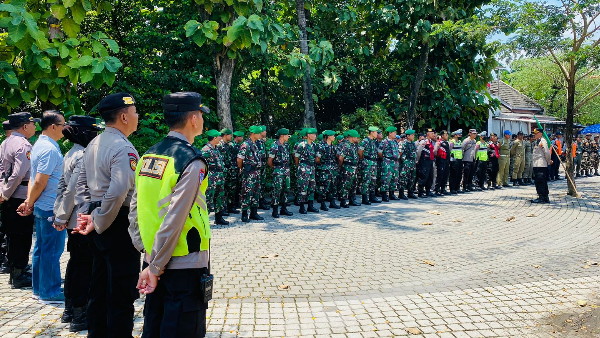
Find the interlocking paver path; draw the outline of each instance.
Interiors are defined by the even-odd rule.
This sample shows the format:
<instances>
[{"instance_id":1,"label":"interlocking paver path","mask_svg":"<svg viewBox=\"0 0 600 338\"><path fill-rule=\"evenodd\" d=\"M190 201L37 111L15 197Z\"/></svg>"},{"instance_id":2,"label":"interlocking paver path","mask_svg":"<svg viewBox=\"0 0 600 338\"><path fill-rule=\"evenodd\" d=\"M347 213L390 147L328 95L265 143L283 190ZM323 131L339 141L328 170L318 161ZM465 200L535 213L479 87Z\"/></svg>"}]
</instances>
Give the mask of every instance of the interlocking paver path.
<instances>
[{"instance_id":1,"label":"interlocking paver path","mask_svg":"<svg viewBox=\"0 0 600 338\"><path fill-rule=\"evenodd\" d=\"M405 202L401 201L325 212L318 214L273 220L268 213L265 221L242 224L238 219L229 226L213 228L213 272L216 277L214 300L210 304L208 326L209 336L261 336L266 337L321 336L325 337L402 336L420 332L424 337L521 337L554 335L543 319L553 313L578 308L577 301L583 298L591 302L600 283L600 223L600 177L577 180L583 198L574 199L565 195L565 181L550 183L552 205L532 205L529 201L536 193L532 186ZM31 291L9 289L6 275L0 275L0 337L69 336L68 327L60 322L62 307L43 305L30 298ZM139 335L142 323L141 313L143 301L138 300L134 335Z\"/></svg>"}]
</instances>

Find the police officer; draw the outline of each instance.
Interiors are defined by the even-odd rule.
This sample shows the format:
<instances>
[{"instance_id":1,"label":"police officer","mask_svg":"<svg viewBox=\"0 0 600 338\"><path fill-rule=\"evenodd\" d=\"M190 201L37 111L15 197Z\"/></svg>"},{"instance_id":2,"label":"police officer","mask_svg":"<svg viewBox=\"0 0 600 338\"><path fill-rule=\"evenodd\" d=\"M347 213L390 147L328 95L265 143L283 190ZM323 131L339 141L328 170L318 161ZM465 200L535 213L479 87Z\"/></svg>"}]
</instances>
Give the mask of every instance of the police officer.
<instances>
[{"instance_id":1,"label":"police officer","mask_svg":"<svg viewBox=\"0 0 600 338\"><path fill-rule=\"evenodd\" d=\"M435 156L434 152L435 146L435 131L429 127L426 134L426 139L420 141L417 150L417 170L418 196L421 198L434 197L435 195L430 191L433 183L433 164L435 160Z\"/></svg>"},{"instance_id":2,"label":"police officer","mask_svg":"<svg viewBox=\"0 0 600 338\"><path fill-rule=\"evenodd\" d=\"M400 198L405 200L409 199L415 199L419 198L414 193L414 188L416 180L417 150L415 142L415 131L411 129L404 132L406 133L407 139L402 146L400 161L402 163L400 175ZM406 190L407 195L403 194Z\"/></svg>"},{"instance_id":3,"label":"police officer","mask_svg":"<svg viewBox=\"0 0 600 338\"><path fill-rule=\"evenodd\" d=\"M534 131L534 137L535 139L533 153L533 170L534 180L538 197L537 199L530 201L533 203L549 203L549 193L547 181L548 179L548 166L552 164L550 152L550 146L547 141L543 136L543 129L537 127Z\"/></svg>"},{"instance_id":4,"label":"police officer","mask_svg":"<svg viewBox=\"0 0 600 338\"><path fill-rule=\"evenodd\" d=\"M523 185L522 178L523 173L525 168L525 150L523 141L524 135L520 130L517 134L517 140L512 144L511 149L511 154L514 159L514 165L512 177L513 179L513 186Z\"/></svg>"},{"instance_id":5,"label":"police officer","mask_svg":"<svg viewBox=\"0 0 600 338\"><path fill-rule=\"evenodd\" d=\"M350 206L361 206L355 199L353 193L355 189L357 176L357 170L359 162L357 143L359 142L359 133L355 130L350 130L345 133L346 139L341 143L338 152L338 162L341 168L340 175L340 182L341 189L340 196L341 208L347 208Z\"/></svg>"},{"instance_id":6,"label":"police officer","mask_svg":"<svg viewBox=\"0 0 600 338\"><path fill-rule=\"evenodd\" d=\"M0 223L0 273L5 274L10 273L10 268L8 262L7 255L6 257L7 249L7 241L5 232L1 222ZM7 120L2 123L3 131L5 132L5 136L4 141L12 134L12 127L9 121ZM0 173L4 172L3 171L0 165ZM2 157L0 153L0 159ZM1 166L1 160L0 163Z\"/></svg>"},{"instance_id":7,"label":"police officer","mask_svg":"<svg viewBox=\"0 0 600 338\"><path fill-rule=\"evenodd\" d=\"M140 254L133 245L128 232L129 222L129 207L134 188L135 172L139 157L137 151L127 138L138 128L138 117L134 98L128 93L117 93L106 96L99 102L97 109L107 125L104 132L92 140L86 148L77 184L77 194L86 202L79 209L81 214L78 220L78 225L72 232L90 236L93 259L92 281L90 287L90 300L88 306L89 337L121 337L130 336L133 328L134 302L139 296L135 287L140 267Z\"/></svg>"},{"instance_id":8,"label":"police officer","mask_svg":"<svg viewBox=\"0 0 600 338\"><path fill-rule=\"evenodd\" d=\"M477 147L477 143L475 139L477 135L476 129L469 129L469 137L463 141L462 145L463 157L463 192L472 192L473 177L475 172L475 163L474 163L476 152Z\"/></svg>"},{"instance_id":9,"label":"police officer","mask_svg":"<svg viewBox=\"0 0 600 338\"><path fill-rule=\"evenodd\" d=\"M149 149L142 157L135 176L136 190L131 204L130 223L130 233L136 248L144 253L145 267L138 277L137 288L146 296L144 312L143 338L163 337L204 337L206 330L206 312L208 301L203 295L206 289L202 285L202 281L209 273L210 243L211 233L206 202L207 174L211 170L201 156L201 152L192 146L195 137L203 133L203 114L209 113L201 103L201 95L190 92L167 94L163 100L164 118L171 131L164 139Z\"/></svg>"},{"instance_id":10,"label":"police officer","mask_svg":"<svg viewBox=\"0 0 600 338\"><path fill-rule=\"evenodd\" d=\"M209 211L214 212L216 225L227 225L230 223L224 219L224 212L226 207L225 202L225 166L222 154L217 148L223 138L220 132L216 130L210 130L206 132L208 143L202 148L201 153L204 159L208 163L209 169L208 177L209 181L209 185L207 189L206 196Z\"/></svg>"},{"instance_id":11,"label":"police officer","mask_svg":"<svg viewBox=\"0 0 600 338\"><path fill-rule=\"evenodd\" d=\"M270 147L267 163L273 170L272 210L272 217L279 218L279 214L286 216L291 216L294 214L287 210L287 195L290 189L290 154L288 144L290 136L290 130L281 127L277 132L278 139Z\"/></svg>"},{"instance_id":12,"label":"police officer","mask_svg":"<svg viewBox=\"0 0 600 338\"><path fill-rule=\"evenodd\" d=\"M262 128L258 126L251 126L249 129L250 134L249 138L244 141L240 147L237 157L237 167L242 170L241 179L240 199L242 206L242 222L248 222L251 220L265 220L262 216L258 215L257 211L259 206L262 162L260 150L257 145L257 141L262 137ZM250 215L247 214L250 210Z\"/></svg>"},{"instance_id":13,"label":"police officer","mask_svg":"<svg viewBox=\"0 0 600 338\"><path fill-rule=\"evenodd\" d=\"M368 136L359 143L358 154L361 160L360 171L361 186L360 188L362 196L362 204L370 205L372 203L381 203L381 200L375 196L375 187L377 176L377 159L378 155L377 138L379 128L372 126L368 128Z\"/></svg>"},{"instance_id":14,"label":"police officer","mask_svg":"<svg viewBox=\"0 0 600 338\"><path fill-rule=\"evenodd\" d=\"M17 213L17 208L26 200L31 167L30 158L32 146L28 141L35 133L35 123L39 123L41 119L33 118L29 112L21 112L8 116L10 124L13 128L12 134L2 144L0 148L0 162L3 182L0 186L0 194L2 226L6 235L7 245L7 257L10 270L9 284L14 288L23 288L32 286L31 276L26 270L28 263L32 240L34 215L22 216Z\"/></svg>"},{"instance_id":15,"label":"police officer","mask_svg":"<svg viewBox=\"0 0 600 338\"><path fill-rule=\"evenodd\" d=\"M448 141L449 136L447 130L440 131L439 139L436 143L434 150L437 171L436 182L435 186L436 196L440 196L447 195L446 186L448 182L450 161L450 145Z\"/></svg>"},{"instance_id":16,"label":"police officer","mask_svg":"<svg viewBox=\"0 0 600 338\"><path fill-rule=\"evenodd\" d=\"M300 207L299 214L305 214L308 212L318 213L320 211L314 207L314 197L316 189L316 162L317 148L315 142L317 135L317 129L313 128L309 128L305 130L307 138L297 145L294 156L295 164L297 165L296 180L297 178L298 202Z\"/></svg>"},{"instance_id":17,"label":"police officer","mask_svg":"<svg viewBox=\"0 0 600 338\"><path fill-rule=\"evenodd\" d=\"M477 143L477 150L475 155L477 162L477 180L478 186L480 190L488 190L485 186L487 182L487 175L489 163L488 144L486 140L487 132L484 131L478 135L480 139Z\"/></svg>"},{"instance_id":18,"label":"police officer","mask_svg":"<svg viewBox=\"0 0 600 338\"><path fill-rule=\"evenodd\" d=\"M457 194L460 190L460 184L462 177L463 169L462 158L463 160L462 143L462 128L452 132L452 138L449 142L450 150L451 151L450 166L449 188L451 194Z\"/></svg>"},{"instance_id":19,"label":"police officer","mask_svg":"<svg viewBox=\"0 0 600 338\"><path fill-rule=\"evenodd\" d=\"M338 164L335 146L334 146L333 142L335 139L335 132L331 130L326 130L322 132L323 140L317 144L317 153L316 160L317 164L316 169L317 197L321 210L326 211L330 208L337 209L341 209L335 202L335 183L334 179L338 168ZM329 202L329 208L327 207L327 202Z\"/></svg>"},{"instance_id":20,"label":"police officer","mask_svg":"<svg viewBox=\"0 0 600 338\"><path fill-rule=\"evenodd\" d=\"M387 202L391 200L399 200L395 195L395 191L398 184L399 163L400 151L398 142L396 141L397 131L397 127L391 126L386 129L387 137L381 143L379 151L379 156L382 157L381 174L381 189L382 201Z\"/></svg>"}]
</instances>

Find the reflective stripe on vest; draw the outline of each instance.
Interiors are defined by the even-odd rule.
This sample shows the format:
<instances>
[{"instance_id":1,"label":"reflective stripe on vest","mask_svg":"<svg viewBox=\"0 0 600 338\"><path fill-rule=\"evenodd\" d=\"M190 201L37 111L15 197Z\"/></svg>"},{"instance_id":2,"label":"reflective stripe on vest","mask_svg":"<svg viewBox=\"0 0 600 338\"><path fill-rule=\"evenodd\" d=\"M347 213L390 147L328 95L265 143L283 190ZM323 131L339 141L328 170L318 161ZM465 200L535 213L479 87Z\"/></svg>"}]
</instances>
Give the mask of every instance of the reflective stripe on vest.
<instances>
[{"instance_id":1,"label":"reflective stripe on vest","mask_svg":"<svg viewBox=\"0 0 600 338\"><path fill-rule=\"evenodd\" d=\"M462 142L463 141L458 141L458 143L451 143L453 144L453 148L451 149L451 153L454 159L463 159Z\"/></svg>"},{"instance_id":2,"label":"reflective stripe on vest","mask_svg":"<svg viewBox=\"0 0 600 338\"><path fill-rule=\"evenodd\" d=\"M173 190L178 181L180 174L176 173L175 166L175 159L169 156L148 153L142 156L136 171L137 207L139 229L146 253L152 252L155 236L161 225L168 211L172 198ZM192 206L176 245L173 256L185 256L191 252L204 251L208 250L211 236L205 193L208 185L208 177L205 173L199 188L199 192Z\"/></svg>"},{"instance_id":3,"label":"reflective stripe on vest","mask_svg":"<svg viewBox=\"0 0 600 338\"><path fill-rule=\"evenodd\" d=\"M488 145L486 142L482 142L480 141L476 143L479 145L479 148L476 154L476 159L482 161L488 161L488 151L487 153L488 147L487 149Z\"/></svg>"}]
</instances>

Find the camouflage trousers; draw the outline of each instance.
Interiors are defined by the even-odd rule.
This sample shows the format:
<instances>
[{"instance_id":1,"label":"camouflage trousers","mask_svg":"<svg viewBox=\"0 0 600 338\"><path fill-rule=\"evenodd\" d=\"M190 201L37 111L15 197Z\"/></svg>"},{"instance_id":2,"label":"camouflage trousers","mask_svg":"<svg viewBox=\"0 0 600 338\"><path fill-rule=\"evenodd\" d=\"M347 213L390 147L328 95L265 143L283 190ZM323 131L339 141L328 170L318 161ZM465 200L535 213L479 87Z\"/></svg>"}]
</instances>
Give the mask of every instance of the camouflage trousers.
<instances>
[{"instance_id":1,"label":"camouflage trousers","mask_svg":"<svg viewBox=\"0 0 600 338\"><path fill-rule=\"evenodd\" d=\"M345 164L341 167L339 178L340 176L340 199L348 200L353 194L355 188L357 176L357 168L355 165Z\"/></svg>"},{"instance_id":2,"label":"camouflage trousers","mask_svg":"<svg viewBox=\"0 0 600 338\"><path fill-rule=\"evenodd\" d=\"M335 182L336 173L338 169L337 165L333 164L325 164L317 167L316 175L317 193L317 199L320 201L326 201L330 199L335 197Z\"/></svg>"},{"instance_id":3,"label":"camouflage trousers","mask_svg":"<svg viewBox=\"0 0 600 338\"><path fill-rule=\"evenodd\" d=\"M240 198L242 206L242 210L248 210L252 208L258 207L260 195L261 188L261 184L260 169L254 169L252 170L242 170L241 181Z\"/></svg>"},{"instance_id":4,"label":"camouflage trousers","mask_svg":"<svg viewBox=\"0 0 600 338\"><path fill-rule=\"evenodd\" d=\"M416 180L416 163L407 161L403 163L399 181L400 181L399 187L407 191L413 191Z\"/></svg>"},{"instance_id":5,"label":"camouflage trousers","mask_svg":"<svg viewBox=\"0 0 600 338\"><path fill-rule=\"evenodd\" d=\"M398 170L399 164L398 166L398 161L391 160L386 158L383 161L381 168L381 191L384 192L395 191L398 184L398 174L399 174Z\"/></svg>"},{"instance_id":6,"label":"camouflage trousers","mask_svg":"<svg viewBox=\"0 0 600 338\"><path fill-rule=\"evenodd\" d=\"M363 195L367 195L374 192L377 178L377 162L372 160L366 160L366 159L362 161L360 169L361 183L360 190Z\"/></svg>"},{"instance_id":7,"label":"camouflage trousers","mask_svg":"<svg viewBox=\"0 0 600 338\"><path fill-rule=\"evenodd\" d=\"M209 171L209 184L206 193L206 197L208 209L213 212L217 213L221 211L225 208L225 187L224 172L217 172L211 175Z\"/></svg>"},{"instance_id":8,"label":"camouflage trousers","mask_svg":"<svg viewBox=\"0 0 600 338\"><path fill-rule=\"evenodd\" d=\"M285 206L287 202L287 194L290 189L290 168L276 167L273 171L272 203L270 203L274 206L280 205Z\"/></svg>"},{"instance_id":9,"label":"camouflage trousers","mask_svg":"<svg viewBox=\"0 0 600 338\"><path fill-rule=\"evenodd\" d=\"M298 203L305 203L309 201L313 201L316 189L316 170L314 165L308 164L300 163L297 170L296 174L297 190L298 191L297 196Z\"/></svg>"},{"instance_id":10,"label":"camouflage trousers","mask_svg":"<svg viewBox=\"0 0 600 338\"><path fill-rule=\"evenodd\" d=\"M227 168L225 172L225 193L226 197L227 205L235 205L238 201L240 195L241 177L239 173L239 169L237 167Z\"/></svg>"}]
</instances>

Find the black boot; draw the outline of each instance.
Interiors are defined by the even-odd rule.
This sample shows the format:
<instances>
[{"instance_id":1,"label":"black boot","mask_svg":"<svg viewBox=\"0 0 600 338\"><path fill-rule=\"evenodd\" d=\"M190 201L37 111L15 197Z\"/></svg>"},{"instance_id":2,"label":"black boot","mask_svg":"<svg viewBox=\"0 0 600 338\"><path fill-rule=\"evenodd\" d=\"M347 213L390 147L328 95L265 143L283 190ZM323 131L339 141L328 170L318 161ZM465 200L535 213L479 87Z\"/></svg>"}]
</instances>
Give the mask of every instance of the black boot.
<instances>
[{"instance_id":1,"label":"black boot","mask_svg":"<svg viewBox=\"0 0 600 338\"><path fill-rule=\"evenodd\" d=\"M371 201L370 203L369 198L366 194L363 194L362 197L362 204L369 205L371 205Z\"/></svg>"},{"instance_id":2,"label":"black boot","mask_svg":"<svg viewBox=\"0 0 600 338\"><path fill-rule=\"evenodd\" d=\"M26 273L23 269L19 269L13 268L10 274L9 281L11 288L16 289L18 289L32 287L32 283L31 276Z\"/></svg>"},{"instance_id":3,"label":"black boot","mask_svg":"<svg viewBox=\"0 0 600 338\"><path fill-rule=\"evenodd\" d=\"M248 216L248 211L243 209L241 218L242 222L250 222L250 220Z\"/></svg>"},{"instance_id":4,"label":"black boot","mask_svg":"<svg viewBox=\"0 0 600 338\"><path fill-rule=\"evenodd\" d=\"M340 206L342 208L349 208L349 206L346 200L344 199L339 200L341 201Z\"/></svg>"},{"instance_id":5,"label":"black boot","mask_svg":"<svg viewBox=\"0 0 600 338\"><path fill-rule=\"evenodd\" d=\"M399 199L404 200L408 200L408 197L405 195L404 190L405 189L400 189L399 198Z\"/></svg>"},{"instance_id":6,"label":"black boot","mask_svg":"<svg viewBox=\"0 0 600 338\"><path fill-rule=\"evenodd\" d=\"M350 200L350 204L348 205L353 206L360 206L363 205L356 200L356 196L354 195L353 194Z\"/></svg>"},{"instance_id":7,"label":"black boot","mask_svg":"<svg viewBox=\"0 0 600 338\"><path fill-rule=\"evenodd\" d=\"M308 204L307 211L313 213L319 213L319 210L314 207L314 201L309 201Z\"/></svg>"},{"instance_id":8,"label":"black boot","mask_svg":"<svg viewBox=\"0 0 600 338\"><path fill-rule=\"evenodd\" d=\"M77 307L73 308L73 319L71 322L69 329L70 332L76 332L83 331L88 329L87 318L87 307L83 306L85 307Z\"/></svg>"},{"instance_id":9,"label":"black boot","mask_svg":"<svg viewBox=\"0 0 600 338\"><path fill-rule=\"evenodd\" d=\"M279 207L275 205L273 206L272 207L272 217L275 218L279 218Z\"/></svg>"},{"instance_id":10,"label":"black boot","mask_svg":"<svg viewBox=\"0 0 600 338\"><path fill-rule=\"evenodd\" d=\"M371 193L369 196L369 201L372 203L380 203L383 201L377 197L376 197L375 193Z\"/></svg>"},{"instance_id":11,"label":"black boot","mask_svg":"<svg viewBox=\"0 0 600 338\"><path fill-rule=\"evenodd\" d=\"M266 200L266 199L263 198L259 200L259 207L263 210L269 210L271 209L269 205Z\"/></svg>"},{"instance_id":12,"label":"black boot","mask_svg":"<svg viewBox=\"0 0 600 338\"><path fill-rule=\"evenodd\" d=\"M287 209L285 204L281 206L280 211L280 215L285 216L291 216L294 214L288 210Z\"/></svg>"},{"instance_id":13,"label":"black boot","mask_svg":"<svg viewBox=\"0 0 600 338\"><path fill-rule=\"evenodd\" d=\"M388 193L389 192L382 192L381 194L382 198L382 202L389 202L390 200Z\"/></svg>"},{"instance_id":14,"label":"black boot","mask_svg":"<svg viewBox=\"0 0 600 338\"><path fill-rule=\"evenodd\" d=\"M410 190L408 192L408 196L406 196L410 199L418 199L418 198L414 193L414 191Z\"/></svg>"},{"instance_id":15,"label":"black boot","mask_svg":"<svg viewBox=\"0 0 600 338\"><path fill-rule=\"evenodd\" d=\"M329 208L338 209L342 208L340 207L342 206L337 205L335 201L335 198L331 198L330 201Z\"/></svg>"},{"instance_id":16,"label":"black boot","mask_svg":"<svg viewBox=\"0 0 600 338\"><path fill-rule=\"evenodd\" d=\"M251 208L251 212L249 217L250 217L251 220L264 220L264 218L259 215L258 214L257 212L258 208L254 207L255 208Z\"/></svg>"},{"instance_id":17,"label":"black boot","mask_svg":"<svg viewBox=\"0 0 600 338\"><path fill-rule=\"evenodd\" d=\"M397 198L394 191L389 191L389 200L399 200L398 196Z\"/></svg>"},{"instance_id":18,"label":"black boot","mask_svg":"<svg viewBox=\"0 0 600 338\"><path fill-rule=\"evenodd\" d=\"M215 213L215 224L218 225L229 225L229 222L224 219L223 217L223 213L222 211Z\"/></svg>"},{"instance_id":19,"label":"black boot","mask_svg":"<svg viewBox=\"0 0 600 338\"><path fill-rule=\"evenodd\" d=\"M227 212L230 214L239 214L240 212L241 211L237 210L233 204L229 204L231 205L228 205Z\"/></svg>"},{"instance_id":20,"label":"black boot","mask_svg":"<svg viewBox=\"0 0 600 338\"><path fill-rule=\"evenodd\" d=\"M65 299L65 308L61 317L61 323L68 323L72 322L73 318L73 307L70 300L69 299Z\"/></svg>"},{"instance_id":21,"label":"black boot","mask_svg":"<svg viewBox=\"0 0 600 338\"><path fill-rule=\"evenodd\" d=\"M426 196L431 197L436 197L436 195L429 190L426 191Z\"/></svg>"},{"instance_id":22,"label":"black boot","mask_svg":"<svg viewBox=\"0 0 600 338\"><path fill-rule=\"evenodd\" d=\"M329 208L327 206L325 201L324 200L320 202L320 210L325 211L329 211Z\"/></svg>"},{"instance_id":23,"label":"black boot","mask_svg":"<svg viewBox=\"0 0 600 338\"><path fill-rule=\"evenodd\" d=\"M418 193L418 197L421 198L427 198L427 196L424 191L424 188L420 187L419 186Z\"/></svg>"},{"instance_id":24,"label":"black boot","mask_svg":"<svg viewBox=\"0 0 600 338\"><path fill-rule=\"evenodd\" d=\"M2 262L0 266L0 274L6 274L10 273L10 267L8 264L8 260L5 256L3 257L2 258Z\"/></svg>"},{"instance_id":25,"label":"black boot","mask_svg":"<svg viewBox=\"0 0 600 338\"><path fill-rule=\"evenodd\" d=\"M299 203L300 205L299 213L302 214L307 214L306 208L305 207L306 203Z\"/></svg>"}]
</instances>

